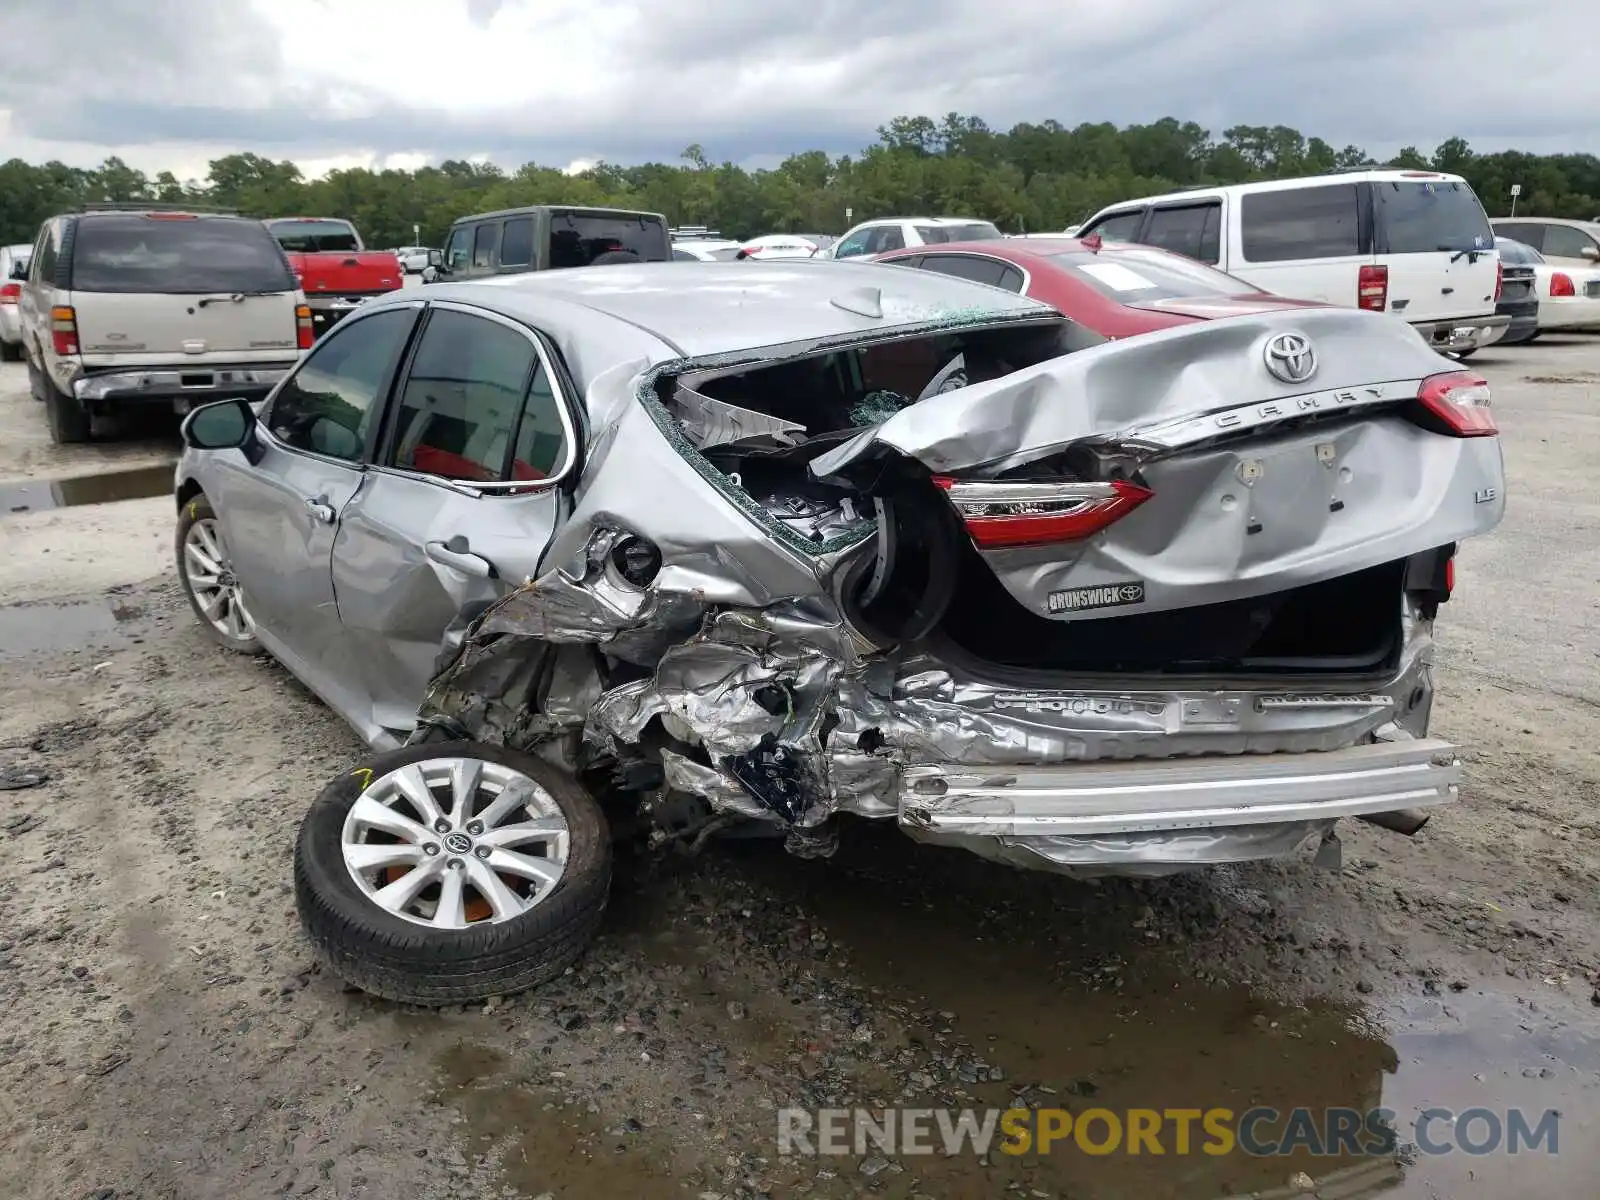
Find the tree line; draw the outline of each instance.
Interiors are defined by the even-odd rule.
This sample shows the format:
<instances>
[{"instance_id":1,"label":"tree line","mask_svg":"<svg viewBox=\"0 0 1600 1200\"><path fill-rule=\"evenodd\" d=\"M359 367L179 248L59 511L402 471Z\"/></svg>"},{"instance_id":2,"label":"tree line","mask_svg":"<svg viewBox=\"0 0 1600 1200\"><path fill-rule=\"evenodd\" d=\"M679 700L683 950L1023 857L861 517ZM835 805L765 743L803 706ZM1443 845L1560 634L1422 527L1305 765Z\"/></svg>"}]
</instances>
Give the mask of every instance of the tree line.
<instances>
[{"instance_id":1,"label":"tree line","mask_svg":"<svg viewBox=\"0 0 1600 1200\"><path fill-rule=\"evenodd\" d=\"M424 244L440 246L451 221L465 214L532 204L610 205L663 213L675 224L709 226L737 238L772 232L840 232L853 221L895 214L961 215L989 219L1008 232L1048 232L1073 225L1107 203L1183 187L1291 177L1370 165L1447 171L1467 177L1492 217L1509 212L1511 185L1521 184L1520 213L1590 219L1600 215L1600 159L1591 154L1475 153L1463 138L1449 138L1428 154L1409 146L1382 164L1355 145L1339 148L1284 126L1234 126L1217 139L1199 124L1167 118L1145 125L1022 123L998 132L977 117L951 113L940 121L924 116L896 117L860 155L835 158L816 150L793 154L774 169L750 171L730 162L712 163L701 145L689 145L678 162L620 166L603 162L576 174L531 163L509 172L489 163L452 160L414 170L349 168L308 180L295 163L244 152L211 160L205 180L179 180L167 171L151 177L112 156L94 170L13 159L0 165L0 240L30 242L44 218L89 201L142 201L220 206L256 216L311 215L349 218L374 248L412 244L416 227Z\"/></svg>"}]
</instances>

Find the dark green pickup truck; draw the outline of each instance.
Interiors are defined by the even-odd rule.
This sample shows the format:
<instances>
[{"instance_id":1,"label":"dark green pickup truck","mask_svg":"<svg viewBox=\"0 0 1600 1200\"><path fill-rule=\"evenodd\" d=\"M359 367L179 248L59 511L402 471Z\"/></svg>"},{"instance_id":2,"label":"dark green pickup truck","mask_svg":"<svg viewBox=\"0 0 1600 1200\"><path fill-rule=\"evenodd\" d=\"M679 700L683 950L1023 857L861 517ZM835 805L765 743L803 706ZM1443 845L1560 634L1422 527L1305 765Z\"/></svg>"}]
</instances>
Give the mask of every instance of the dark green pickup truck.
<instances>
[{"instance_id":1,"label":"dark green pickup truck","mask_svg":"<svg viewBox=\"0 0 1600 1200\"><path fill-rule=\"evenodd\" d=\"M433 251L422 278L425 283L468 280L495 275L593 265L602 262L671 262L672 253L667 220L660 214L608 209L555 206L533 206L465 216L453 222L443 252Z\"/></svg>"}]
</instances>

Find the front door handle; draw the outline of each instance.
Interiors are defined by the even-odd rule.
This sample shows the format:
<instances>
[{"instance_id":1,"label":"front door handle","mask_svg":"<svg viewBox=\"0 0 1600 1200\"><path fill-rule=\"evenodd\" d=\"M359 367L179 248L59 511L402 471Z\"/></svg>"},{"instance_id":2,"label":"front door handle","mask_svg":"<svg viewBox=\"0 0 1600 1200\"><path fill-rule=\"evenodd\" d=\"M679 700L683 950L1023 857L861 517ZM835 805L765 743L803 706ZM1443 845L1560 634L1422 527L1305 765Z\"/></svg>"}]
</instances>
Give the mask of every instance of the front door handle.
<instances>
[{"instance_id":1,"label":"front door handle","mask_svg":"<svg viewBox=\"0 0 1600 1200\"><path fill-rule=\"evenodd\" d=\"M333 524L336 514L332 506L328 504L325 495L313 498L306 498L305 503L307 509L314 519L325 524Z\"/></svg>"},{"instance_id":2,"label":"front door handle","mask_svg":"<svg viewBox=\"0 0 1600 1200\"><path fill-rule=\"evenodd\" d=\"M466 539L458 535L448 542L432 541L425 543L425 553L430 560L476 578L494 579L499 575L493 563L487 559L470 551Z\"/></svg>"}]
</instances>

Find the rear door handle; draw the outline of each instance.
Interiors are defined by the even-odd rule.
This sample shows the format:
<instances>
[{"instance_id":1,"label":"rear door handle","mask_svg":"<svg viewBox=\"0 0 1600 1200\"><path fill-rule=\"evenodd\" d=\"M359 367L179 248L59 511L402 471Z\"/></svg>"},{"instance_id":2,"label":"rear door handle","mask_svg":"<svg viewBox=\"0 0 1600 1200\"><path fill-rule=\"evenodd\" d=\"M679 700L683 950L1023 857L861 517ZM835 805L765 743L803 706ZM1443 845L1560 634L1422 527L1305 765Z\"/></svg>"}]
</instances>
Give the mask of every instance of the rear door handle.
<instances>
[{"instance_id":1,"label":"rear door handle","mask_svg":"<svg viewBox=\"0 0 1600 1200\"><path fill-rule=\"evenodd\" d=\"M470 552L466 538L457 535L448 542L432 541L425 543L425 553L430 560L476 578L491 579L498 578L498 573L493 563L481 556Z\"/></svg>"},{"instance_id":2,"label":"rear door handle","mask_svg":"<svg viewBox=\"0 0 1600 1200\"><path fill-rule=\"evenodd\" d=\"M328 504L325 495L313 498L305 498L305 506L315 520L325 524L333 524L336 514L332 506Z\"/></svg>"}]
</instances>

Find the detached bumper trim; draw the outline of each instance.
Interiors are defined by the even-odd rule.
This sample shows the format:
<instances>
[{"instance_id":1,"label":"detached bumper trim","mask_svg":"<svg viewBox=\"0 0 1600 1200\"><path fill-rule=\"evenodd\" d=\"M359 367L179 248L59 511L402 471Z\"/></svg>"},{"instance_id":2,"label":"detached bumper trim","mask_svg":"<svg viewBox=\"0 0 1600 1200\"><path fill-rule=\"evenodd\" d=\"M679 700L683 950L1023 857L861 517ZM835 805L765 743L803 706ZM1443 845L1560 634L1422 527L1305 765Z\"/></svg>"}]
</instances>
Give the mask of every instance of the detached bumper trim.
<instances>
[{"instance_id":1,"label":"detached bumper trim","mask_svg":"<svg viewBox=\"0 0 1600 1200\"><path fill-rule=\"evenodd\" d=\"M289 371L290 365L270 367L198 367L188 370L160 369L116 371L81 376L72 383L72 391L79 400L86 400L162 398L199 395L213 397L243 389L254 394L270 389Z\"/></svg>"},{"instance_id":2,"label":"detached bumper trim","mask_svg":"<svg viewBox=\"0 0 1600 1200\"><path fill-rule=\"evenodd\" d=\"M1458 796L1461 768L1454 745L1435 738L1368 744L1322 753L1221 756L1188 759L979 769L936 766L906 767L901 774L899 824L929 834L1001 837L1041 837L1201 829L1269 823L1313 821L1449 803Z\"/></svg>"},{"instance_id":3,"label":"detached bumper trim","mask_svg":"<svg viewBox=\"0 0 1600 1200\"><path fill-rule=\"evenodd\" d=\"M1500 339L1511 319L1508 315L1497 315L1413 323L1413 327L1433 346L1448 349L1476 349L1492 344Z\"/></svg>"}]
</instances>

